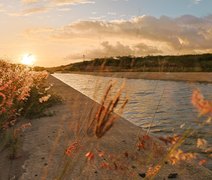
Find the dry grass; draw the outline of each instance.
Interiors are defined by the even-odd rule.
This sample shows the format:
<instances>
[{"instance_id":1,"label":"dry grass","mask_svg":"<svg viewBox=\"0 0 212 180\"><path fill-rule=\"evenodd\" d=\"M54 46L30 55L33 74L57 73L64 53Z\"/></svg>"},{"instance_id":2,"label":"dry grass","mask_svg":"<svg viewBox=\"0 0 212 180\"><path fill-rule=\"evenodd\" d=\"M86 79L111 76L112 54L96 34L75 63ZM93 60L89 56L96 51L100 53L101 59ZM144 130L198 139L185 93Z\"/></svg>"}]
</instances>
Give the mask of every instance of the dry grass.
<instances>
[{"instance_id":1,"label":"dry grass","mask_svg":"<svg viewBox=\"0 0 212 180\"><path fill-rule=\"evenodd\" d=\"M187 162L195 158L195 154L184 152L179 148L184 143L185 139L193 133L192 129L186 130L181 136L177 135L166 137L159 137L160 142L156 141L149 134L150 126L148 132L143 135L139 134L133 146L126 150L124 148L113 153L100 148L98 144L107 134L109 134L111 129L120 117L114 112L122 113L129 99L123 98L124 82L114 95L115 83L110 83L104 94L101 102L97 109L89 107L83 111L85 115L81 117L77 124L75 120L75 129L71 129L75 132L74 136L76 136L65 151L64 156L64 160L62 170L58 173L57 180L67 179L67 177L71 177L73 170L77 165L79 157L85 161L79 163L84 167L80 167L80 172L83 170L90 172L94 169L102 173L101 179L105 179L112 173L120 177L123 177L129 179L136 179L142 177L148 179L153 179L158 175L165 165L167 163L174 166L174 165L184 161ZM206 101L199 91L194 91L192 98L192 103L199 111L201 116L205 116L208 118L201 124L211 124L207 119L211 117L212 109L211 101ZM55 139L55 143L54 143L48 159L48 164L50 164L51 159L52 159L58 145L61 134L61 129L59 129L58 134ZM202 148L207 141L200 139L198 142L198 146ZM43 174L44 180L48 175L48 167L45 167ZM162 93L156 112L163 96ZM84 145L89 145L89 151ZM118 148L115 143L114 149ZM0 106L4 101L3 97ZM200 163L205 163L202 159ZM123 132L123 140L125 134ZM138 172L142 169L142 173ZM164 145L166 148L164 151ZM134 162L136 165L136 169L134 164Z\"/></svg>"},{"instance_id":2,"label":"dry grass","mask_svg":"<svg viewBox=\"0 0 212 180\"><path fill-rule=\"evenodd\" d=\"M149 130L146 135L138 135L138 140L132 148L130 152L123 150L123 152L121 153L111 155L110 153L99 149L98 145L98 140L105 136L113 126L115 122L119 117L114 112L118 107L118 112L122 112L128 101L128 99L124 99L120 105L120 98L124 89L124 85L121 86L115 94L114 97L110 95L115 84L111 83L106 90L100 105L95 114L94 118L88 118L88 124L86 129L88 137L97 138L97 144L93 143L90 150L84 154L86 160L89 164L84 164L86 170L92 171L93 166L98 170L104 171L110 173L107 171L114 171L119 174L120 177L128 177L128 179L136 177L139 174L140 177L144 177L147 179L154 179L159 173L167 163L174 166L184 161L189 162L196 158L196 154L194 153L184 152L179 148L184 142L195 130L188 129L181 135L175 135L167 137L160 137L159 139L162 143L156 143L149 134ZM75 153L77 148L77 153L79 156L79 151L84 151L76 147L83 143L83 139L81 139L81 142L76 141L67 149L66 153L68 157L76 155ZM131 168L133 162L139 164L141 169L146 169L144 173L139 173ZM200 96L203 100L203 96L199 94L195 101L196 93L195 90L192 101L194 105L198 104L198 108L200 108ZM70 161L66 164L65 169L59 179L63 179L67 171L70 167L66 167L71 165ZM209 102L204 100L203 104L207 106L207 114L211 113L211 107ZM149 152L148 157L144 160L142 155L137 152L146 153L147 151ZM172 173L168 176L178 176L178 173ZM166 150L160 145L164 143ZM201 160L200 163L204 163L206 161ZM97 165L95 165L95 162L101 162ZM101 178L105 178L105 173ZM85 166L91 166L90 169ZM205 110L205 106L203 106L203 110ZM149 129L152 127L150 125ZM89 113L90 115L93 113Z\"/></svg>"},{"instance_id":3,"label":"dry grass","mask_svg":"<svg viewBox=\"0 0 212 180\"><path fill-rule=\"evenodd\" d=\"M121 105L120 103L120 99L124 86L124 84L123 83L120 89L119 89L113 98L111 98L111 92L113 87L113 83L111 83L108 87L105 93L101 102L101 104L95 116L88 125L87 132L89 135L93 135L93 134L98 138L100 138L105 135L106 132L110 130L110 129L113 125L115 121L116 119L117 121L118 116L114 114L115 109L119 106L119 108L118 112L122 112L128 101L128 99L124 99L123 103Z\"/></svg>"}]
</instances>

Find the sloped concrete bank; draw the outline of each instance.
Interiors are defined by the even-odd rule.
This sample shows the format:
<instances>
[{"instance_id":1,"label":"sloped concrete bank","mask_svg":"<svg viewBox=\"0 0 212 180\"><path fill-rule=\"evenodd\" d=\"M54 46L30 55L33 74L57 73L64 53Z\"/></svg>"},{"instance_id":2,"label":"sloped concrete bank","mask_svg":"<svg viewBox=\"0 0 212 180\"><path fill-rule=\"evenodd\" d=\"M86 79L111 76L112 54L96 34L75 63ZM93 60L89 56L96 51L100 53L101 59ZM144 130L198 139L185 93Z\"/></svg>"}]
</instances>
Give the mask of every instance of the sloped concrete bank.
<instances>
[{"instance_id":1,"label":"sloped concrete bank","mask_svg":"<svg viewBox=\"0 0 212 180\"><path fill-rule=\"evenodd\" d=\"M79 74L92 75L109 77L120 78L138 79L157 80L176 81L198 82L205 83L212 83L212 72L69 72L72 73Z\"/></svg>"},{"instance_id":2,"label":"sloped concrete bank","mask_svg":"<svg viewBox=\"0 0 212 180\"><path fill-rule=\"evenodd\" d=\"M53 84L53 91L63 97L65 103L54 107L50 110L56 114L51 117L46 117L38 119L32 120L32 128L25 132L23 139L23 146L22 150L28 155L26 160L23 161L22 165L23 171L20 176L15 178L23 180L49 179L47 180L62 179L70 180L75 179L95 179L99 180L106 179L142 179L142 175L146 172L148 166L161 160L166 151L162 143L153 137L149 140L144 149L138 151L136 147L136 142L138 135L144 135L145 133L142 129L132 124L123 118L119 118L111 130L106 133L106 135L99 139L88 136L86 132L88 119L93 118L99 105L89 98L50 75L48 81ZM182 163L174 167L168 164L164 164L160 172L155 179L166 179L170 173L178 173L177 179L193 180L208 179L212 179L212 172L201 166L197 166L190 163ZM69 157L65 156L65 148L77 141L80 143L80 148ZM119 159L113 169L100 167L100 164L113 156ZM94 157L89 162L85 155L88 152L94 152ZM105 152L104 157L100 157L95 152ZM154 149L156 143L160 149ZM126 176L126 170L131 173ZM91 109L94 109L93 113L91 113Z\"/></svg>"}]
</instances>

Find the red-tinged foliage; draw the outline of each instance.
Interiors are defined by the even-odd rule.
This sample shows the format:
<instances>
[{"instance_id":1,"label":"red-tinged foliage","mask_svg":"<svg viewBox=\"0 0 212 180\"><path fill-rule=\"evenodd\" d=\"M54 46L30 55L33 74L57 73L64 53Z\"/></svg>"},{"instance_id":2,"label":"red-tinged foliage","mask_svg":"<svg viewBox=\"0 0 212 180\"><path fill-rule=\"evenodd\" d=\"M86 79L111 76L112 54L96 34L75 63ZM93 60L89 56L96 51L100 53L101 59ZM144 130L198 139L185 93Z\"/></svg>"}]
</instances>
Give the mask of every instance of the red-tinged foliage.
<instances>
[{"instance_id":1,"label":"red-tinged foliage","mask_svg":"<svg viewBox=\"0 0 212 180\"><path fill-rule=\"evenodd\" d=\"M174 165L182 161L189 161L196 158L196 154L194 153L186 153L179 149L175 150L169 155L169 160L172 165Z\"/></svg>"},{"instance_id":2,"label":"red-tinged foliage","mask_svg":"<svg viewBox=\"0 0 212 180\"><path fill-rule=\"evenodd\" d=\"M27 101L30 96L30 93L33 87L38 89L36 90L39 91L39 85L48 77L48 73L46 72L36 72L32 71L32 69L25 66L12 64L5 62L0 60L0 114L1 118L0 125L0 129L1 129L3 125L4 128L11 124L10 121L16 119L20 114L23 109L23 104Z\"/></svg>"},{"instance_id":3,"label":"red-tinged foliage","mask_svg":"<svg viewBox=\"0 0 212 180\"><path fill-rule=\"evenodd\" d=\"M198 164L201 166L207 163L207 160L205 159L201 159L203 160L200 160Z\"/></svg>"},{"instance_id":4,"label":"red-tinged foliage","mask_svg":"<svg viewBox=\"0 0 212 180\"><path fill-rule=\"evenodd\" d=\"M173 136L161 137L157 138L162 141L167 145L170 144L174 145L175 144L180 140L181 136L179 135L175 135Z\"/></svg>"},{"instance_id":5,"label":"red-tinged foliage","mask_svg":"<svg viewBox=\"0 0 212 180\"><path fill-rule=\"evenodd\" d=\"M109 163L105 162L103 162L100 164L100 168L105 168L106 169L110 168L110 167Z\"/></svg>"},{"instance_id":6,"label":"red-tinged foliage","mask_svg":"<svg viewBox=\"0 0 212 180\"><path fill-rule=\"evenodd\" d=\"M204 97L199 90L194 90L192 96L192 104L197 108L200 113L200 115L204 115L208 114L212 115L212 101L205 100Z\"/></svg>"},{"instance_id":7,"label":"red-tinged foliage","mask_svg":"<svg viewBox=\"0 0 212 180\"><path fill-rule=\"evenodd\" d=\"M116 156L112 154L109 154L108 158L109 156L109 159L114 159Z\"/></svg>"},{"instance_id":8,"label":"red-tinged foliage","mask_svg":"<svg viewBox=\"0 0 212 180\"><path fill-rule=\"evenodd\" d=\"M153 177L157 175L161 168L161 165L156 165L154 166L150 166L147 171L146 176L149 178Z\"/></svg>"},{"instance_id":9,"label":"red-tinged foliage","mask_svg":"<svg viewBox=\"0 0 212 180\"><path fill-rule=\"evenodd\" d=\"M80 142L75 142L73 143L66 149L65 154L70 157L74 154L72 153L74 153L81 147L79 143Z\"/></svg>"},{"instance_id":10,"label":"red-tinged foliage","mask_svg":"<svg viewBox=\"0 0 212 180\"><path fill-rule=\"evenodd\" d=\"M24 132L26 129L31 127L32 126L31 123L27 123L23 124L19 127L14 129L13 134L13 135L16 139L20 133L20 132Z\"/></svg>"},{"instance_id":11,"label":"red-tinged foliage","mask_svg":"<svg viewBox=\"0 0 212 180\"><path fill-rule=\"evenodd\" d=\"M145 146L146 142L150 139L150 136L148 135L144 135L140 137L139 138L139 143L138 141L137 146L138 150L145 149L146 147Z\"/></svg>"},{"instance_id":12,"label":"red-tinged foliage","mask_svg":"<svg viewBox=\"0 0 212 180\"><path fill-rule=\"evenodd\" d=\"M91 152L87 152L85 155L88 161L92 161L90 160L94 159L94 154Z\"/></svg>"},{"instance_id":13,"label":"red-tinged foliage","mask_svg":"<svg viewBox=\"0 0 212 180\"><path fill-rule=\"evenodd\" d=\"M98 153L99 158L100 157L104 157L105 153L106 152L100 151Z\"/></svg>"}]
</instances>

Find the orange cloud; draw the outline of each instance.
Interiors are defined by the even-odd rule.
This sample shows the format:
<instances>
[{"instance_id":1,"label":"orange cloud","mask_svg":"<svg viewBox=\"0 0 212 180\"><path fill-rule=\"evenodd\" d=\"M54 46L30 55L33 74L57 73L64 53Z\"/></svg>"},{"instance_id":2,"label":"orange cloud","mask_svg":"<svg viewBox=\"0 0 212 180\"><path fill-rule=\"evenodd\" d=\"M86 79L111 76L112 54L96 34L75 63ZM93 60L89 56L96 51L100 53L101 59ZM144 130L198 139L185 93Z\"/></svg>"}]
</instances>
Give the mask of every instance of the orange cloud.
<instances>
[{"instance_id":1,"label":"orange cloud","mask_svg":"<svg viewBox=\"0 0 212 180\"><path fill-rule=\"evenodd\" d=\"M112 21L81 21L69 24L59 29L55 29L54 33L52 34L52 38L60 40L70 40L74 38L89 39L99 39L99 37L104 37L105 40L113 38L121 41L125 39L129 39L140 42L142 40L147 40L157 44L157 42L165 43L168 46L176 51L185 50L192 52L192 53L196 50L211 50L212 38L212 16L209 16L202 18L187 15L176 18L171 18L164 16L160 18L156 18L151 16L147 16L137 17L130 20Z\"/></svg>"},{"instance_id":2,"label":"orange cloud","mask_svg":"<svg viewBox=\"0 0 212 180\"><path fill-rule=\"evenodd\" d=\"M29 15L37 13L43 13L48 11L49 9L50 8L42 7L36 7L34 8L27 9L23 11L22 10L22 15L25 15L23 16L28 15Z\"/></svg>"},{"instance_id":3,"label":"orange cloud","mask_svg":"<svg viewBox=\"0 0 212 180\"><path fill-rule=\"evenodd\" d=\"M63 6L72 5L80 4L95 3L94 1L84 0L21 0L22 6L23 7L21 11L19 12L7 13L8 15L13 16L26 16L39 13L43 13L47 12L51 10L53 10L59 6ZM65 9L59 9L62 11L66 11L67 9L67 8Z\"/></svg>"},{"instance_id":4,"label":"orange cloud","mask_svg":"<svg viewBox=\"0 0 212 180\"><path fill-rule=\"evenodd\" d=\"M21 0L22 4L23 3L29 4L39 2L39 0Z\"/></svg>"},{"instance_id":5,"label":"orange cloud","mask_svg":"<svg viewBox=\"0 0 212 180\"><path fill-rule=\"evenodd\" d=\"M63 52L73 59L81 59L83 54L90 58L110 56L137 55L137 56L161 54L177 54L200 53L212 53L212 16L208 16L201 18L187 15L175 18L165 17L156 18L151 16L144 16L133 18L129 20L103 21L78 21L62 27L60 28L45 28L29 29L24 33L26 37L34 41L43 41L44 38L49 42L57 44L64 48Z\"/></svg>"},{"instance_id":6,"label":"orange cloud","mask_svg":"<svg viewBox=\"0 0 212 180\"><path fill-rule=\"evenodd\" d=\"M132 55L137 56L141 56L145 54L159 54L163 52L159 50L155 47L152 47L142 43L137 44L133 45L125 45L119 42L114 43L116 44L111 44L107 41L103 41L105 42L102 42L99 48L88 51L88 50L85 51L80 53L72 54L66 57L69 59L76 59L81 60L82 58L82 54L86 56L86 58L90 59L99 58L109 57L124 56Z\"/></svg>"},{"instance_id":7,"label":"orange cloud","mask_svg":"<svg viewBox=\"0 0 212 180\"><path fill-rule=\"evenodd\" d=\"M94 1L84 0L53 0L54 3L61 6L65 5L76 4L83 4L92 3L96 3Z\"/></svg>"},{"instance_id":8,"label":"orange cloud","mask_svg":"<svg viewBox=\"0 0 212 180\"><path fill-rule=\"evenodd\" d=\"M40 13L44 13L48 11L50 8L44 7L33 7L35 8L31 8L20 11L22 12L14 13L9 13L10 16L28 16L34 14Z\"/></svg>"}]
</instances>

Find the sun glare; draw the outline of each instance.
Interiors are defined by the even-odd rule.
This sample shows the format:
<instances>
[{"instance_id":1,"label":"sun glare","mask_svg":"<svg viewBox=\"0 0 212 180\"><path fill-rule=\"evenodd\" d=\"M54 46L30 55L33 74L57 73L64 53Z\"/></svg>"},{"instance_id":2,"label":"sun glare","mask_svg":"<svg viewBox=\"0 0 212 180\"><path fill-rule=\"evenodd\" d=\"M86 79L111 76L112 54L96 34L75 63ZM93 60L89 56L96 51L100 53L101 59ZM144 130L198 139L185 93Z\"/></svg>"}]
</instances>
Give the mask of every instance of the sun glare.
<instances>
[{"instance_id":1,"label":"sun glare","mask_svg":"<svg viewBox=\"0 0 212 180\"><path fill-rule=\"evenodd\" d=\"M25 54L22 58L21 63L25 65L32 66L35 62L36 60L34 55L32 54Z\"/></svg>"}]
</instances>

